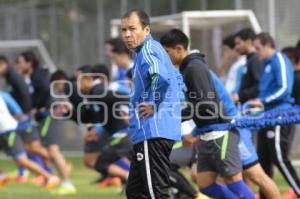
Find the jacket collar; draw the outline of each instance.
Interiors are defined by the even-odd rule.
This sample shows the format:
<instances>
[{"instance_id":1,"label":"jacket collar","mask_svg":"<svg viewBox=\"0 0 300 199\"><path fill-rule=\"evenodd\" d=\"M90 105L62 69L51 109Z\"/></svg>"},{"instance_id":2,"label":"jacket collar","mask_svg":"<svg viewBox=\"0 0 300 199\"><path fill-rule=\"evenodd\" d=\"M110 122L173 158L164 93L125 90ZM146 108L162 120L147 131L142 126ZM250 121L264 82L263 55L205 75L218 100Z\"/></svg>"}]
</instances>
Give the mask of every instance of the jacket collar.
<instances>
[{"instance_id":1,"label":"jacket collar","mask_svg":"<svg viewBox=\"0 0 300 199\"><path fill-rule=\"evenodd\" d=\"M194 59L199 59L205 63L205 60L204 59L205 55L201 53L197 52L193 53L191 53L185 57L180 65L179 69L181 73L182 72L183 72L187 66L190 61Z\"/></svg>"},{"instance_id":2,"label":"jacket collar","mask_svg":"<svg viewBox=\"0 0 300 199\"><path fill-rule=\"evenodd\" d=\"M145 38L143 42L137 47L133 50L137 53L142 49L142 48L147 41L152 40L153 40L153 39L150 33L145 37Z\"/></svg>"}]
</instances>

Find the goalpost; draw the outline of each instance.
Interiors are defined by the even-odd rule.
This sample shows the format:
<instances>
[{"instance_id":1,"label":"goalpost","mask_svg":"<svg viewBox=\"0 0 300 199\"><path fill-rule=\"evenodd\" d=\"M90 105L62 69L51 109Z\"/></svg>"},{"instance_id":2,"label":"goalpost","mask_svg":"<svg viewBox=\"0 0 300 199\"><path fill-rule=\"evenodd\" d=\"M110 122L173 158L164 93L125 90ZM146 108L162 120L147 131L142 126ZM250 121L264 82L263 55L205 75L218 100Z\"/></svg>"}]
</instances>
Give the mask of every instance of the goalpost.
<instances>
[{"instance_id":1,"label":"goalpost","mask_svg":"<svg viewBox=\"0 0 300 199\"><path fill-rule=\"evenodd\" d=\"M41 66L45 68L48 68L51 73L55 71L56 67L43 43L39 40L6 40L4 41L0 41L0 53L5 55L9 58L11 58L15 59L18 54L22 52L27 50L31 50L34 52L41 62Z\"/></svg>"},{"instance_id":2,"label":"goalpost","mask_svg":"<svg viewBox=\"0 0 300 199\"><path fill-rule=\"evenodd\" d=\"M150 22L151 20L151 30L155 32L158 31L165 31L172 28L178 28L182 29L185 34L190 37L190 29L196 29L200 30L203 29L209 29L218 26L225 26L231 24L240 24L247 23L246 26L251 26L256 33L260 32L261 28L256 17L255 16L252 10L219 10L215 11L185 11L181 13L176 14L151 17ZM120 19L114 19L110 21L111 27L111 36L114 37L118 36L120 28L119 27L121 22Z\"/></svg>"}]
</instances>

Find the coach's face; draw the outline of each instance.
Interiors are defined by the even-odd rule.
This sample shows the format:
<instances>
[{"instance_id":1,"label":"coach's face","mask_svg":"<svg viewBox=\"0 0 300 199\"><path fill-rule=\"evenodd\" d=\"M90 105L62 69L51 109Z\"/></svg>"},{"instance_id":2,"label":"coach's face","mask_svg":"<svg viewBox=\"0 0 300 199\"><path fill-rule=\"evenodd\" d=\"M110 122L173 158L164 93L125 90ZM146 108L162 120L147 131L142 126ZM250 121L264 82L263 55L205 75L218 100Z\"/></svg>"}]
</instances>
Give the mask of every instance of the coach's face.
<instances>
[{"instance_id":1,"label":"coach's face","mask_svg":"<svg viewBox=\"0 0 300 199\"><path fill-rule=\"evenodd\" d=\"M132 13L129 17L125 18L122 19L121 28L122 34L122 38L126 45L129 49L134 49L141 45L144 41L146 37L150 32L150 27L148 26L143 26L141 23L139 18L136 13Z\"/></svg>"}]
</instances>

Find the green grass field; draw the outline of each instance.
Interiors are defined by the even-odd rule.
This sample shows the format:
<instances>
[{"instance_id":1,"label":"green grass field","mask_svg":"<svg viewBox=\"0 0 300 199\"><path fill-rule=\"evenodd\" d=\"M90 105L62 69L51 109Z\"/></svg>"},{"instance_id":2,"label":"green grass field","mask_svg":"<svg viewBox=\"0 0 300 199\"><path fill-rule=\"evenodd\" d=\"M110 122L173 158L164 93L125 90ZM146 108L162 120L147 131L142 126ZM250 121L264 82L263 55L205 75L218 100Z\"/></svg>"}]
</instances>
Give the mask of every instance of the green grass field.
<instances>
[{"instance_id":1,"label":"green grass field","mask_svg":"<svg viewBox=\"0 0 300 199\"><path fill-rule=\"evenodd\" d=\"M4 187L0 188L0 198L3 199L122 199L126 198L124 194L122 195L119 194L120 190L116 189L117 188L100 189L90 183L99 176L97 173L85 168L80 157L76 158L68 158L73 164L73 172L71 177L74 183L77 188L78 194L73 196L57 196L53 195L48 191L40 187L35 186L30 184L9 184ZM6 160L0 160L0 168L7 172L15 169L15 167L12 163L12 161ZM279 185L282 192L286 190L287 186L286 184L280 175L276 175L275 181Z\"/></svg>"}]
</instances>

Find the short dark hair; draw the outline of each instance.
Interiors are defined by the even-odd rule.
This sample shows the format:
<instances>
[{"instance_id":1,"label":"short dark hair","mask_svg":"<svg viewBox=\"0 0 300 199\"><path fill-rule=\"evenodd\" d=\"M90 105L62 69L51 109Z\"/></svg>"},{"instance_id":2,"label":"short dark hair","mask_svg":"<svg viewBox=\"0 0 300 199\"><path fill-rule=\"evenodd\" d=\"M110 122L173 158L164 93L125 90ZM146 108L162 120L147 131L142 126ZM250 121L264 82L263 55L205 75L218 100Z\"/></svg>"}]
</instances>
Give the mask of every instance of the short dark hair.
<instances>
[{"instance_id":1,"label":"short dark hair","mask_svg":"<svg viewBox=\"0 0 300 199\"><path fill-rule=\"evenodd\" d=\"M137 9L132 9L134 10L131 10L125 13L122 18L123 19L130 17L132 14L136 14L138 17L142 26L145 27L150 25L150 19L148 15L145 11Z\"/></svg>"},{"instance_id":2,"label":"short dark hair","mask_svg":"<svg viewBox=\"0 0 300 199\"><path fill-rule=\"evenodd\" d=\"M51 82L59 80L67 80L68 78L65 72L64 71L59 69L60 70L55 71L51 76L50 81L51 79Z\"/></svg>"},{"instance_id":3,"label":"short dark hair","mask_svg":"<svg viewBox=\"0 0 300 199\"><path fill-rule=\"evenodd\" d=\"M110 74L109 70L107 66L103 64L97 64L95 65L94 65L92 69L93 69L93 73L99 73L105 75L108 81L110 80Z\"/></svg>"},{"instance_id":4,"label":"short dark hair","mask_svg":"<svg viewBox=\"0 0 300 199\"><path fill-rule=\"evenodd\" d=\"M93 73L93 69L92 66L87 64L88 65L83 65L77 68L77 71L79 71L83 73Z\"/></svg>"},{"instance_id":5,"label":"short dark hair","mask_svg":"<svg viewBox=\"0 0 300 199\"><path fill-rule=\"evenodd\" d=\"M260 33L255 36L255 39L258 39L264 47L265 46L268 44L274 49L275 49L276 45L275 47L275 42L271 35L269 33L263 32L264 33Z\"/></svg>"},{"instance_id":6,"label":"short dark hair","mask_svg":"<svg viewBox=\"0 0 300 199\"><path fill-rule=\"evenodd\" d=\"M235 47L235 35L229 35L227 36L223 39L222 44L229 47L230 49L234 49Z\"/></svg>"},{"instance_id":7,"label":"short dark hair","mask_svg":"<svg viewBox=\"0 0 300 199\"><path fill-rule=\"evenodd\" d=\"M282 49L282 52L291 60L295 60L296 63L299 63L300 57L300 55L297 49L298 48L292 47L286 47Z\"/></svg>"},{"instance_id":8,"label":"short dark hair","mask_svg":"<svg viewBox=\"0 0 300 199\"><path fill-rule=\"evenodd\" d=\"M160 43L164 46L173 48L177 45L181 45L185 48L183 49L187 49L189 44L189 40L188 38L181 30L177 29L171 29L171 30L163 34L163 35L160 39Z\"/></svg>"},{"instance_id":9,"label":"short dark hair","mask_svg":"<svg viewBox=\"0 0 300 199\"><path fill-rule=\"evenodd\" d=\"M23 52L19 55L22 56L24 58L26 62L30 62L32 65L33 69L35 69L39 67L39 62L37 58L33 52L31 51L26 51L24 52Z\"/></svg>"},{"instance_id":10,"label":"short dark hair","mask_svg":"<svg viewBox=\"0 0 300 199\"><path fill-rule=\"evenodd\" d=\"M8 64L8 60L7 60L6 56L2 55L0 55L0 61L2 62L6 62L4 63Z\"/></svg>"},{"instance_id":11,"label":"short dark hair","mask_svg":"<svg viewBox=\"0 0 300 199\"><path fill-rule=\"evenodd\" d=\"M300 37L296 45L296 49L299 51L300 51Z\"/></svg>"},{"instance_id":12,"label":"short dark hair","mask_svg":"<svg viewBox=\"0 0 300 199\"><path fill-rule=\"evenodd\" d=\"M239 31L235 34L235 37L238 37L245 41L246 40L251 39L249 40L254 40L255 36L255 35L254 31L250 28L245 28Z\"/></svg>"},{"instance_id":13,"label":"short dark hair","mask_svg":"<svg viewBox=\"0 0 300 199\"><path fill-rule=\"evenodd\" d=\"M124 42L121 38L117 37L115 38L111 38L105 41L105 43L111 45L112 47L112 52L119 54L126 54L131 57L132 57L132 53L126 46Z\"/></svg>"}]
</instances>

